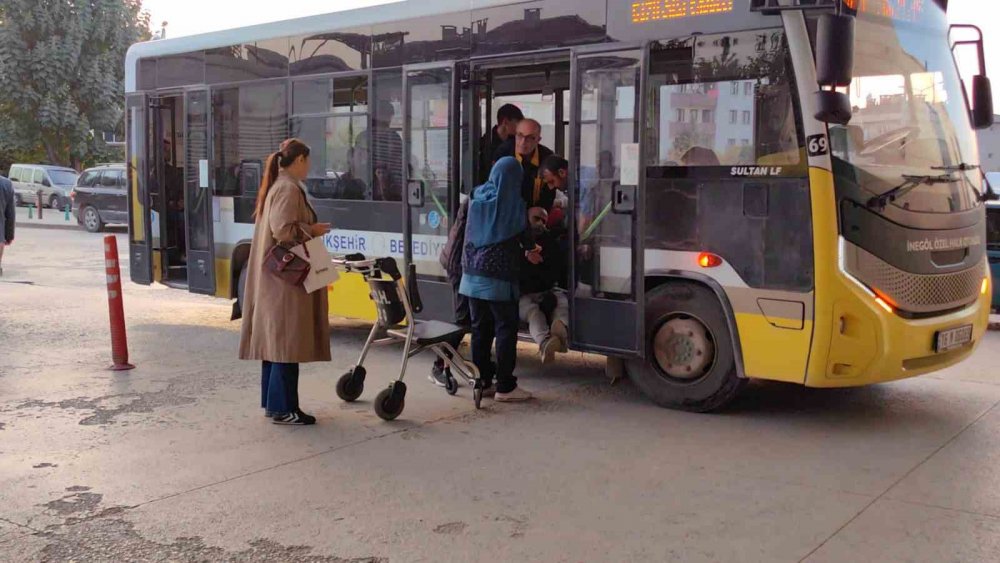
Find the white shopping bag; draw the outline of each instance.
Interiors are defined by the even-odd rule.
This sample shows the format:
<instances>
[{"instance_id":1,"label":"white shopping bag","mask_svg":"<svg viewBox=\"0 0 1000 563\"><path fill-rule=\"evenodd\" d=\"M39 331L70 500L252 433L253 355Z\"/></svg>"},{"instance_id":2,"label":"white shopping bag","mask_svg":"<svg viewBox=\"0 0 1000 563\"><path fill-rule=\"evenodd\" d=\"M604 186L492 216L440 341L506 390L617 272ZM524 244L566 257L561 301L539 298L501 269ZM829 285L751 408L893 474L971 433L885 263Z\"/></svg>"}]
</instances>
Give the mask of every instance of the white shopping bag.
<instances>
[{"instance_id":1,"label":"white shopping bag","mask_svg":"<svg viewBox=\"0 0 1000 563\"><path fill-rule=\"evenodd\" d=\"M320 289L325 288L339 279L339 275L321 237L317 237L294 247L291 251L310 263L310 270L302 285L308 293L312 293Z\"/></svg>"}]
</instances>

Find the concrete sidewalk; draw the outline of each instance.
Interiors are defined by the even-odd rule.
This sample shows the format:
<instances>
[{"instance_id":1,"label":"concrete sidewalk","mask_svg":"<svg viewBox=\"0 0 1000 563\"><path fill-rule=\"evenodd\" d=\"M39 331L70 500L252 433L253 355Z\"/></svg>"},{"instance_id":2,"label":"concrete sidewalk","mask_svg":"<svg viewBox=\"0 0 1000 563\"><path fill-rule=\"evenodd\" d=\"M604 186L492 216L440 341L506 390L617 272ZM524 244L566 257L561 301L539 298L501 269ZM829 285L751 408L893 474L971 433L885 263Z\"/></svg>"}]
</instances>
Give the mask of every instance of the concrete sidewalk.
<instances>
[{"instance_id":1,"label":"concrete sidewalk","mask_svg":"<svg viewBox=\"0 0 1000 563\"><path fill-rule=\"evenodd\" d=\"M43 209L42 219L38 218L37 209L25 207L18 207L16 211L16 228L38 228L61 229L84 229L78 223L75 216L71 212L67 219L65 211L61 210L55 210L47 208ZM29 220L29 210L31 217Z\"/></svg>"}]
</instances>

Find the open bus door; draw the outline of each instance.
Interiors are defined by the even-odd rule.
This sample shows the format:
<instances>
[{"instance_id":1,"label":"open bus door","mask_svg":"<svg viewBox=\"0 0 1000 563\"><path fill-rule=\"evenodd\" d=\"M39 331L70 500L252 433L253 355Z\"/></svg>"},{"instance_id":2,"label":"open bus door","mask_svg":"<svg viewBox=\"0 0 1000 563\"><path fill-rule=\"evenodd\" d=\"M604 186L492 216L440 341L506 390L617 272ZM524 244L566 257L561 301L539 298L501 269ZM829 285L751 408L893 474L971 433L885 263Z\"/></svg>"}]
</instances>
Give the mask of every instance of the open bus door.
<instances>
[{"instance_id":1,"label":"open bus door","mask_svg":"<svg viewBox=\"0 0 1000 563\"><path fill-rule=\"evenodd\" d=\"M571 339L574 349L625 357L641 356L644 351L644 294L642 164L642 107L641 99L644 53L638 49L622 50L586 50L574 52L572 64L572 103L570 137L572 241L571 258Z\"/></svg>"},{"instance_id":2,"label":"open bus door","mask_svg":"<svg viewBox=\"0 0 1000 563\"><path fill-rule=\"evenodd\" d=\"M459 67L452 62L404 67L403 125L404 151L403 167L404 189L404 255L407 266L415 264L418 287L424 306L419 318L453 321L453 291L439 262L439 255L446 242L457 205L460 168L460 109L458 81Z\"/></svg>"},{"instance_id":3,"label":"open bus door","mask_svg":"<svg viewBox=\"0 0 1000 563\"><path fill-rule=\"evenodd\" d=\"M207 90L185 92L184 145L184 192L183 197L186 234L186 260L188 285L191 292L212 295L216 293L213 232L213 203L209 175L209 119L210 103Z\"/></svg>"},{"instance_id":4,"label":"open bus door","mask_svg":"<svg viewBox=\"0 0 1000 563\"><path fill-rule=\"evenodd\" d=\"M128 194L129 239L129 261L131 281L148 286L153 280L152 249L152 233L150 212L149 177L147 146L148 137L147 118L149 100L143 93L126 96L126 129L128 137L126 148Z\"/></svg>"}]
</instances>

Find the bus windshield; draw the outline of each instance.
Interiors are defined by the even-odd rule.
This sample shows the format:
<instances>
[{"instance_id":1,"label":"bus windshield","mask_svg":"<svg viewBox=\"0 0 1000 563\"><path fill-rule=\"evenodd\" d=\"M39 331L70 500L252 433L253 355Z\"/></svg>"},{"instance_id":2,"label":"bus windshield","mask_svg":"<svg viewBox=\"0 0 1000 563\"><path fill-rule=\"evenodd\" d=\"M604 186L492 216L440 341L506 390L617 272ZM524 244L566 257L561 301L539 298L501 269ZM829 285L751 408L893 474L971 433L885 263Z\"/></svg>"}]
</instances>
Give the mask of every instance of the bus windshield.
<instances>
[{"instance_id":1,"label":"bus windshield","mask_svg":"<svg viewBox=\"0 0 1000 563\"><path fill-rule=\"evenodd\" d=\"M966 210L978 205L977 195L981 188L980 174L958 170L962 164L973 165L978 163L973 134L956 66L949 47L945 14L935 3L923 2L916 8L887 17L880 14L860 13L857 20L853 83L848 88L854 115L848 126L831 126L830 131L835 173L839 182L851 182L874 196L888 192L915 176L936 178L899 192L891 204L911 212L944 213Z\"/></svg>"}]
</instances>

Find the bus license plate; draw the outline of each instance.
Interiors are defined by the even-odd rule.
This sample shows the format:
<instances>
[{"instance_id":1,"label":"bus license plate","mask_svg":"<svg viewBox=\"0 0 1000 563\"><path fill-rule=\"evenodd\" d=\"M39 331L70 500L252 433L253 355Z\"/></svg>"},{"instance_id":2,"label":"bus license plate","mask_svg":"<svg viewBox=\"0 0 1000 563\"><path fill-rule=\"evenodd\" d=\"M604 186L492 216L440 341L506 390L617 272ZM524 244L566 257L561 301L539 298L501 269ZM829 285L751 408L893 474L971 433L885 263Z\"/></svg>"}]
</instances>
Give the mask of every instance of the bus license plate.
<instances>
[{"instance_id":1,"label":"bus license plate","mask_svg":"<svg viewBox=\"0 0 1000 563\"><path fill-rule=\"evenodd\" d=\"M973 327L972 324L952 329L936 332L935 351L939 353L963 346L972 340Z\"/></svg>"}]
</instances>

